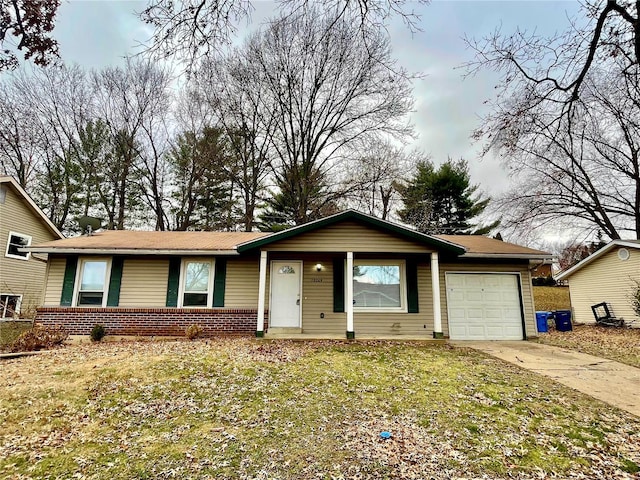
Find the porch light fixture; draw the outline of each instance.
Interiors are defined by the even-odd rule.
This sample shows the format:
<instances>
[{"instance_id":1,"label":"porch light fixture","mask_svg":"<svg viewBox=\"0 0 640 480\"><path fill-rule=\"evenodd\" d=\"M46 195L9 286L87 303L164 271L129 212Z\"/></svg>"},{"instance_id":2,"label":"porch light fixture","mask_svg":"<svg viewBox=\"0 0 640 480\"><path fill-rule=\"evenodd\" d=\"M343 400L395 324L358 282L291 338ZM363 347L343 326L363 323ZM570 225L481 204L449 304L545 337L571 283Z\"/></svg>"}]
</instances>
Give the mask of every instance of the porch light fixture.
<instances>
[{"instance_id":1,"label":"porch light fixture","mask_svg":"<svg viewBox=\"0 0 640 480\"><path fill-rule=\"evenodd\" d=\"M319 264L316 264L315 268L317 272L319 272L323 270L323 265L321 263L317 263Z\"/></svg>"}]
</instances>

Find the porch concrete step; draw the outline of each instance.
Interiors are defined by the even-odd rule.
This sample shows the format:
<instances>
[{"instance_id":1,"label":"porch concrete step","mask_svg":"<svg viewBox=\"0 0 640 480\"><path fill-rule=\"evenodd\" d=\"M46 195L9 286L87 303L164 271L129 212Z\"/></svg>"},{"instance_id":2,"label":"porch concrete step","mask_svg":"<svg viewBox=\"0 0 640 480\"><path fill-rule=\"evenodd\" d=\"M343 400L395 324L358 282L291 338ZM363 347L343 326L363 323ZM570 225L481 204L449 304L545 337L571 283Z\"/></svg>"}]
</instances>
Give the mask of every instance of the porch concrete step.
<instances>
[{"instance_id":1,"label":"porch concrete step","mask_svg":"<svg viewBox=\"0 0 640 480\"><path fill-rule=\"evenodd\" d=\"M267 332L266 336L270 337L278 335L285 335L302 334L302 328L296 327L270 327Z\"/></svg>"}]
</instances>

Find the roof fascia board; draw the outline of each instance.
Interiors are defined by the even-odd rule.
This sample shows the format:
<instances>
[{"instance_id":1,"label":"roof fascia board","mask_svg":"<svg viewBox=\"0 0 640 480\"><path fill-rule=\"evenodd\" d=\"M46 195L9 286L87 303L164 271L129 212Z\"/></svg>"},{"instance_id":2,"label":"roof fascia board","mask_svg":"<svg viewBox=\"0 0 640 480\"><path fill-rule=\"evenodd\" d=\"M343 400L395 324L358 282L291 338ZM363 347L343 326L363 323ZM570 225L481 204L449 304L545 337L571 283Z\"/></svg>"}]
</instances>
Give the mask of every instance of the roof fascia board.
<instances>
[{"instance_id":1,"label":"roof fascia board","mask_svg":"<svg viewBox=\"0 0 640 480\"><path fill-rule=\"evenodd\" d=\"M31 208L46 224L50 231L61 239L66 238L46 215L31 198L27 193L13 177L9 176L5 176L0 179L0 183L7 183L13 186L21 197L26 201Z\"/></svg>"},{"instance_id":2,"label":"roof fascia board","mask_svg":"<svg viewBox=\"0 0 640 480\"><path fill-rule=\"evenodd\" d=\"M612 249L617 246L619 247L640 248L640 244L623 240L614 240L608 244L567 270L561 273L556 276L557 280L563 280L584 267L602 256Z\"/></svg>"},{"instance_id":3,"label":"roof fascia board","mask_svg":"<svg viewBox=\"0 0 640 480\"><path fill-rule=\"evenodd\" d=\"M235 250L180 250L158 249L122 249L80 248L50 247L28 247L20 250L28 251L32 253L69 254L92 255L96 254L101 255L169 255L192 256L236 256L240 254Z\"/></svg>"},{"instance_id":4,"label":"roof fascia board","mask_svg":"<svg viewBox=\"0 0 640 480\"><path fill-rule=\"evenodd\" d=\"M461 254L460 258L485 258L496 259L500 258L509 259L523 259L546 260L553 260L553 255L535 254L528 254L524 253L520 254L511 254L489 253L466 253L462 255Z\"/></svg>"},{"instance_id":5,"label":"roof fascia board","mask_svg":"<svg viewBox=\"0 0 640 480\"><path fill-rule=\"evenodd\" d=\"M327 226L335 224L345 220L352 220L361 221L366 224L399 234L402 236L413 239L431 246L450 251L459 255L465 252L465 248L457 244L440 239L382 220L376 218L353 210L346 210L346 211L308 223L290 228L274 234L237 245L238 252L242 252L267 245L271 243L283 240Z\"/></svg>"}]
</instances>

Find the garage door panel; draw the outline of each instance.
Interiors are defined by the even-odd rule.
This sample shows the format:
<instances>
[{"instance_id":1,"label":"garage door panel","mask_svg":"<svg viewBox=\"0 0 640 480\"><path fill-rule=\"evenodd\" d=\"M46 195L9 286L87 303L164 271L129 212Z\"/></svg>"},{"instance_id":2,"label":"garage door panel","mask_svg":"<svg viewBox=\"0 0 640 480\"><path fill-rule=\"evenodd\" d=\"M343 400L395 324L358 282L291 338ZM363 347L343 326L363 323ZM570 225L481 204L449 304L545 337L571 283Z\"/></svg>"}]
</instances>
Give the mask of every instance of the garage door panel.
<instances>
[{"instance_id":1,"label":"garage door panel","mask_svg":"<svg viewBox=\"0 0 640 480\"><path fill-rule=\"evenodd\" d=\"M481 287L482 285L482 279L479 277L467 277L463 280L462 284L466 287Z\"/></svg>"},{"instance_id":2,"label":"garage door panel","mask_svg":"<svg viewBox=\"0 0 640 480\"><path fill-rule=\"evenodd\" d=\"M499 303L502 301L503 297L502 292L498 291L494 291L486 290L486 288L483 292L483 301L487 303Z\"/></svg>"},{"instance_id":3,"label":"garage door panel","mask_svg":"<svg viewBox=\"0 0 640 480\"><path fill-rule=\"evenodd\" d=\"M483 319L499 319L504 317L504 314L502 309L498 308L485 308L483 311Z\"/></svg>"},{"instance_id":4,"label":"garage door panel","mask_svg":"<svg viewBox=\"0 0 640 480\"><path fill-rule=\"evenodd\" d=\"M522 313L517 275L513 274L477 274L447 273L445 277L447 293L449 328L449 335L451 339L465 340L493 340L504 339L515 340L523 338Z\"/></svg>"},{"instance_id":5,"label":"garage door panel","mask_svg":"<svg viewBox=\"0 0 640 480\"><path fill-rule=\"evenodd\" d=\"M503 317L510 319L521 321L521 310L519 309L511 308L507 308L503 310Z\"/></svg>"},{"instance_id":6,"label":"garage door panel","mask_svg":"<svg viewBox=\"0 0 640 480\"><path fill-rule=\"evenodd\" d=\"M486 330L486 335L489 336L501 336L504 334L505 330L502 326L497 326L487 325Z\"/></svg>"},{"instance_id":7,"label":"garage door panel","mask_svg":"<svg viewBox=\"0 0 640 480\"><path fill-rule=\"evenodd\" d=\"M483 300L483 295L481 291L473 290L465 290L463 297L466 301L471 302L477 302L481 303Z\"/></svg>"},{"instance_id":8,"label":"garage door panel","mask_svg":"<svg viewBox=\"0 0 640 480\"><path fill-rule=\"evenodd\" d=\"M465 292L462 290L454 289L456 290L452 290L452 292L451 299L454 301L464 300L465 298Z\"/></svg>"},{"instance_id":9,"label":"garage door panel","mask_svg":"<svg viewBox=\"0 0 640 480\"><path fill-rule=\"evenodd\" d=\"M485 316L484 314L484 310L481 308L470 308L466 310L466 319L471 321L476 320L478 320L483 321Z\"/></svg>"},{"instance_id":10,"label":"garage door panel","mask_svg":"<svg viewBox=\"0 0 640 480\"><path fill-rule=\"evenodd\" d=\"M467 330L470 335L475 336L480 336L484 335L485 331L485 326L483 325L469 325L468 329Z\"/></svg>"}]
</instances>

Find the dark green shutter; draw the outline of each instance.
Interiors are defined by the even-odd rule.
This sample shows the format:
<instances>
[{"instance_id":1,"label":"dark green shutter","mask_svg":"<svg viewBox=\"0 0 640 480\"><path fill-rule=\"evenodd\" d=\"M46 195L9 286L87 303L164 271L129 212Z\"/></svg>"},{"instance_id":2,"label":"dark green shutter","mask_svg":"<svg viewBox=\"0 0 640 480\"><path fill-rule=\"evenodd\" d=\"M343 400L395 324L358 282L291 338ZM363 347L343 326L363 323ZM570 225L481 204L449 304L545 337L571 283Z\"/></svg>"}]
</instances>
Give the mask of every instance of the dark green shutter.
<instances>
[{"instance_id":1,"label":"dark green shutter","mask_svg":"<svg viewBox=\"0 0 640 480\"><path fill-rule=\"evenodd\" d=\"M107 306L119 306L119 300L121 285L124 257L120 256L115 256L112 258L111 271L107 301Z\"/></svg>"},{"instance_id":2,"label":"dark green shutter","mask_svg":"<svg viewBox=\"0 0 640 480\"><path fill-rule=\"evenodd\" d=\"M178 297L180 276L181 260L179 257L171 257L169 261L169 271L167 288L166 305L168 307L176 307L178 303Z\"/></svg>"},{"instance_id":3,"label":"dark green shutter","mask_svg":"<svg viewBox=\"0 0 640 480\"><path fill-rule=\"evenodd\" d=\"M419 313L418 283L417 272L417 263L413 260L407 260L406 267L407 295L408 313Z\"/></svg>"},{"instance_id":4,"label":"dark green shutter","mask_svg":"<svg viewBox=\"0 0 640 480\"><path fill-rule=\"evenodd\" d=\"M63 284L60 303L61 306L71 306L73 301L73 296L75 284L75 280L78 260L78 256L67 256Z\"/></svg>"},{"instance_id":5,"label":"dark green shutter","mask_svg":"<svg viewBox=\"0 0 640 480\"><path fill-rule=\"evenodd\" d=\"M223 258L217 258L215 262L215 274L214 278L213 301L213 307L224 307L225 290L226 282L226 272L227 260Z\"/></svg>"},{"instance_id":6,"label":"dark green shutter","mask_svg":"<svg viewBox=\"0 0 640 480\"><path fill-rule=\"evenodd\" d=\"M340 258L333 260L333 312L345 312L345 300L344 296L345 290L345 270L344 259Z\"/></svg>"}]
</instances>

